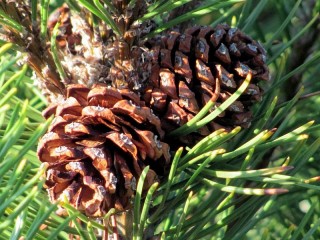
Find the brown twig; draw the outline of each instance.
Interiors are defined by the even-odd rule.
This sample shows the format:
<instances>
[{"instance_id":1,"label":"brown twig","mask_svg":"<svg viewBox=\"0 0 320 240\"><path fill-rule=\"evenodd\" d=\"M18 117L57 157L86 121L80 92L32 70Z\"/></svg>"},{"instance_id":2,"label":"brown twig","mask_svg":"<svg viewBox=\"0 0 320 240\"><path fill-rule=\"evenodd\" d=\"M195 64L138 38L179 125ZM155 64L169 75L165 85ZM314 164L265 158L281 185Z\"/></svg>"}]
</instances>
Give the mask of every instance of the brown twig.
<instances>
[{"instance_id":1,"label":"brown twig","mask_svg":"<svg viewBox=\"0 0 320 240\"><path fill-rule=\"evenodd\" d=\"M317 91L307 94L304 95L299 98L299 100L303 100L311 97L320 95L320 91Z\"/></svg>"},{"instance_id":2,"label":"brown twig","mask_svg":"<svg viewBox=\"0 0 320 240\"><path fill-rule=\"evenodd\" d=\"M105 229L103 235L103 240L120 240L118 231L117 227L117 223L115 215L111 215L109 219L105 219L104 222ZM112 233L109 233L109 227L108 229L109 224L111 225L112 229ZM110 222L109 220L110 218Z\"/></svg>"}]
</instances>

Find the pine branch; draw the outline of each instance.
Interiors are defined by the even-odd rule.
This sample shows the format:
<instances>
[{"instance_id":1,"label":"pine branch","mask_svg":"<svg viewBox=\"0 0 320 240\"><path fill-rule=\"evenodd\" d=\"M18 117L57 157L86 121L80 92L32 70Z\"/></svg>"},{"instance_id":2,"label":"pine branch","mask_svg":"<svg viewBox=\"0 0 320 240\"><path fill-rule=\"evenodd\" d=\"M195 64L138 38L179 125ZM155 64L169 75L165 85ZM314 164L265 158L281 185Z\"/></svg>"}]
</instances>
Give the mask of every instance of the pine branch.
<instances>
[{"instance_id":1,"label":"pine branch","mask_svg":"<svg viewBox=\"0 0 320 240\"><path fill-rule=\"evenodd\" d=\"M175 7L158 0L148 8L149 12L140 18L141 25L148 19L158 19L159 27L151 34L156 34L185 20L190 21L194 17L201 21L202 14L213 12L218 17L210 22L214 25L222 19L242 28L265 40L273 74L273 81L266 84L263 100L255 106L255 122L247 129L236 128L229 132L223 129L214 132L189 148L178 148L174 156L169 175L160 185L154 183L145 196L143 192L143 176L139 180L137 192L134 202L134 216L133 227L133 237L137 239L158 236L164 239L210 238L233 239L252 238L256 236L272 239L275 235L285 239L318 239L320 235L317 229L319 225L319 167L318 160L320 143L319 134L320 129L318 109L319 95L313 95L309 98L303 98L304 94L320 91L320 84L313 79L319 74L319 44L314 38L319 17L317 12L307 12L308 16L305 26L296 26L294 20L306 5L300 1L287 1L283 4L276 1L261 1L256 7L253 1L211 1L200 7L166 23L160 17L161 9L170 12ZM12 14L1 2L1 23L15 33L16 43L4 43L0 50L0 136L0 231L5 239L17 239L22 236L35 239L68 239L69 234L95 240L98 230L105 230L107 227L80 213L65 202L60 203L68 212L68 217L56 216L57 205L50 205L42 186L41 174L44 169L39 167L35 146L37 139L46 129L49 123L44 121L40 113L45 104L44 96L34 87L27 67L18 68L16 62L22 58L8 55L17 49L26 46L18 32L35 35L35 29L25 27L17 14ZM112 27L114 23L112 15L116 13L111 1L81 1L93 13ZM203 111L198 121L190 122L182 128L181 134L194 131L202 121L210 116L210 121L223 111L222 107L208 114L208 110L213 106L209 105ZM307 38L309 52L296 62L296 44ZM291 88L285 87L297 75L305 87L293 93ZM46 41L46 5L43 9L40 46ZM281 16L274 9L282 9L281 21L275 20L271 21L268 16ZM54 54L56 60L52 59L53 69L57 69L59 54L58 50ZM105 216L106 220L115 214L113 209ZM37 20L35 12L29 17L33 23ZM115 34L123 34L122 30L113 27ZM36 11L36 1L32 1L32 10ZM187 1L178 1L177 6L183 6ZM55 42L51 41L53 52L55 51ZM236 99L230 97L229 106ZM289 67L287 63L290 59L294 62ZM64 70L60 67L60 77ZM68 226L72 221L75 227Z\"/></svg>"}]
</instances>

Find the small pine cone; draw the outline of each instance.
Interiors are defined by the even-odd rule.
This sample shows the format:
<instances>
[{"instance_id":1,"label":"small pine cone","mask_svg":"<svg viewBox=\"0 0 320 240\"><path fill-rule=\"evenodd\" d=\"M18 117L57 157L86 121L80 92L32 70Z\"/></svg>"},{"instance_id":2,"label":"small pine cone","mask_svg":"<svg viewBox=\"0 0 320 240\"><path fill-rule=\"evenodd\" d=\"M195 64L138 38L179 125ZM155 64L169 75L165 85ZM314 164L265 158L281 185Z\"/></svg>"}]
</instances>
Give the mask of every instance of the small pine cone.
<instances>
[{"instance_id":1,"label":"small pine cone","mask_svg":"<svg viewBox=\"0 0 320 240\"><path fill-rule=\"evenodd\" d=\"M218 106L231 96L243 82L250 71L252 75L252 80L244 94L225 111L211 123L199 130L201 136L206 135L211 131L221 128L230 129L236 126L249 127L251 119L250 106L261 97L261 89L257 84L259 80L269 80L269 71L265 61L266 53L261 45L236 28L231 28L224 23L214 28L210 27L194 27L187 29L184 33L172 32L162 40L160 46L154 46L150 47L152 66L150 81L143 96L147 104L160 117L163 129L169 132L184 124L196 115L203 106L211 99L217 96L216 106Z\"/></svg>"},{"instance_id":2,"label":"small pine cone","mask_svg":"<svg viewBox=\"0 0 320 240\"><path fill-rule=\"evenodd\" d=\"M138 95L127 90L118 90L114 88L100 85L95 85L92 89L80 84L74 84L67 87L67 98L60 104L51 104L42 114L47 118L51 115L55 116L47 132L41 139L38 146L38 156L41 161L48 164L45 183L51 202L55 202L67 198L71 205L88 216L95 217L103 216L109 209L114 208L120 211L130 208L132 198L135 192L137 182L144 167L149 164L150 168L145 181L144 190L148 189L158 179L158 175L162 175L170 160L169 145L161 141L164 135L159 118L154 115L151 109L145 106Z\"/></svg>"}]
</instances>

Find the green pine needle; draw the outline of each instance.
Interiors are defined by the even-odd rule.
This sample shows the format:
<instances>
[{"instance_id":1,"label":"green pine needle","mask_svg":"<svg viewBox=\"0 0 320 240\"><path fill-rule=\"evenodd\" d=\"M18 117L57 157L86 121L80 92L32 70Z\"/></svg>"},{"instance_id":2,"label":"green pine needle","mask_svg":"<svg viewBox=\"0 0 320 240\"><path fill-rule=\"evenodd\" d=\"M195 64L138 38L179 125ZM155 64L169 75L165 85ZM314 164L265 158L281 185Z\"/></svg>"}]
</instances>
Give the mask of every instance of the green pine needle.
<instances>
[{"instance_id":1,"label":"green pine needle","mask_svg":"<svg viewBox=\"0 0 320 240\"><path fill-rule=\"evenodd\" d=\"M319 2L307 1L286 1L222 0L201 1L200 5L166 23L166 16L175 8L186 6L191 0L172 1L154 0L148 7L148 12L139 21L155 20L157 27L147 38L169 29L184 21L213 26L224 21L243 30L263 42L267 50L272 81L260 85L265 89L262 101L253 107L254 119L249 129L236 128L229 132L222 129L214 132L193 146L178 149L173 155L172 164L168 176L152 186L146 194L142 190L148 168L145 168L139 180L134 204L133 239L144 239L156 235L164 239L319 239L320 213L319 201L320 181L319 167L320 131L319 121L320 85L316 78L320 72L320 46L316 33L319 22ZM66 218L55 215L56 205L51 205L42 187L45 168L41 167L36 152L36 144L49 125L51 120L45 121L40 113L46 104L46 99L33 84L30 71L25 65L17 66L25 56L12 54L19 48L5 39L0 42L0 214L0 239L69 239L70 234L86 239L98 239L97 232L106 227L80 213L65 202L59 203L70 213ZM210 102L195 118L171 134L179 137L195 131L214 119L239 97L249 83L249 78L227 102L211 112L214 102ZM99 19L111 27L116 34L122 34L113 19L117 11L109 0L80 0L80 4ZM45 0L31 0L31 17L35 27L38 20L42 42L48 41L47 21L53 1ZM17 33L25 34L25 28L15 20L1 7L0 24ZM59 54L55 45L55 31L51 39L51 49L61 78L67 77L59 63ZM316 36L310 43L310 47L302 59L300 52L309 36ZM76 1L71 0L73 12L80 9ZM115 212L113 208L105 217L106 221ZM131 0L128 5L137 5L139 1Z\"/></svg>"}]
</instances>

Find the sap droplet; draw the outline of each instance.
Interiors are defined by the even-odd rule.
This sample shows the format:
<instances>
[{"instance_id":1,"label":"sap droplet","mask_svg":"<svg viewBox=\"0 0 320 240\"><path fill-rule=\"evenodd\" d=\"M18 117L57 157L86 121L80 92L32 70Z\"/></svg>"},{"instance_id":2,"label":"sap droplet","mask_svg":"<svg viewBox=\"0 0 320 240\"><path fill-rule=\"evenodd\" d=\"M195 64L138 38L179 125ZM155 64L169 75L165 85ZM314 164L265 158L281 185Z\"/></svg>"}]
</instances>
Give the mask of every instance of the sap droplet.
<instances>
[{"instance_id":1,"label":"sap droplet","mask_svg":"<svg viewBox=\"0 0 320 240\"><path fill-rule=\"evenodd\" d=\"M130 186L133 191L135 191L137 186L136 178L134 176L131 180Z\"/></svg>"},{"instance_id":2,"label":"sap droplet","mask_svg":"<svg viewBox=\"0 0 320 240\"><path fill-rule=\"evenodd\" d=\"M105 155L103 151L101 150L103 149L97 148L92 148L92 151L95 156L99 158L105 158Z\"/></svg>"},{"instance_id":3,"label":"sap droplet","mask_svg":"<svg viewBox=\"0 0 320 240\"><path fill-rule=\"evenodd\" d=\"M222 36L222 31L223 30L219 29L215 31L214 34L213 34L215 38L218 38Z\"/></svg>"},{"instance_id":4,"label":"sap droplet","mask_svg":"<svg viewBox=\"0 0 320 240\"><path fill-rule=\"evenodd\" d=\"M102 186L100 185L98 185L97 188L98 191L101 196L104 197L107 195L106 189Z\"/></svg>"},{"instance_id":5,"label":"sap droplet","mask_svg":"<svg viewBox=\"0 0 320 240\"><path fill-rule=\"evenodd\" d=\"M159 140L157 135L155 135L154 138L154 140L158 149L161 149L162 148L162 144L161 144L160 140Z\"/></svg>"},{"instance_id":6,"label":"sap droplet","mask_svg":"<svg viewBox=\"0 0 320 240\"><path fill-rule=\"evenodd\" d=\"M266 55L262 54L262 60L265 64L266 63L266 59L267 59Z\"/></svg>"},{"instance_id":7,"label":"sap droplet","mask_svg":"<svg viewBox=\"0 0 320 240\"><path fill-rule=\"evenodd\" d=\"M181 121L180 117L178 115L174 114L172 114L172 120L174 121L179 125Z\"/></svg>"},{"instance_id":8,"label":"sap droplet","mask_svg":"<svg viewBox=\"0 0 320 240\"><path fill-rule=\"evenodd\" d=\"M160 52L160 59L163 60L164 60L165 56L164 52Z\"/></svg>"},{"instance_id":9,"label":"sap droplet","mask_svg":"<svg viewBox=\"0 0 320 240\"><path fill-rule=\"evenodd\" d=\"M136 109L141 109L141 106L139 106L135 104L134 104L132 100L129 100L129 104L132 106L138 108Z\"/></svg>"},{"instance_id":10,"label":"sap droplet","mask_svg":"<svg viewBox=\"0 0 320 240\"><path fill-rule=\"evenodd\" d=\"M246 91L248 95L257 95L258 93L259 92L255 89L253 88L249 89L249 87Z\"/></svg>"},{"instance_id":11,"label":"sap droplet","mask_svg":"<svg viewBox=\"0 0 320 240\"><path fill-rule=\"evenodd\" d=\"M84 147L82 146L78 146L74 149L80 150L78 151L83 151Z\"/></svg>"},{"instance_id":12,"label":"sap droplet","mask_svg":"<svg viewBox=\"0 0 320 240\"><path fill-rule=\"evenodd\" d=\"M252 44L247 44L247 47L253 52L257 53L257 46L256 46Z\"/></svg>"},{"instance_id":13,"label":"sap droplet","mask_svg":"<svg viewBox=\"0 0 320 240\"><path fill-rule=\"evenodd\" d=\"M116 177L113 173L111 173L109 179L110 184L115 188L118 181Z\"/></svg>"},{"instance_id":14,"label":"sap droplet","mask_svg":"<svg viewBox=\"0 0 320 240\"><path fill-rule=\"evenodd\" d=\"M225 84L227 87L232 87L233 86L232 82L230 78L228 78L226 74L222 74L221 79Z\"/></svg>"},{"instance_id":15,"label":"sap droplet","mask_svg":"<svg viewBox=\"0 0 320 240\"><path fill-rule=\"evenodd\" d=\"M208 72L206 67L203 65L201 64L197 65L199 66L199 73L204 76L207 77L208 76Z\"/></svg>"},{"instance_id":16,"label":"sap droplet","mask_svg":"<svg viewBox=\"0 0 320 240\"><path fill-rule=\"evenodd\" d=\"M185 34L181 34L183 35L180 35L180 40L185 40L186 39L186 35Z\"/></svg>"},{"instance_id":17,"label":"sap droplet","mask_svg":"<svg viewBox=\"0 0 320 240\"><path fill-rule=\"evenodd\" d=\"M103 111L105 108L98 105L99 106L93 106L94 109L99 112Z\"/></svg>"},{"instance_id":18,"label":"sap droplet","mask_svg":"<svg viewBox=\"0 0 320 240\"><path fill-rule=\"evenodd\" d=\"M72 171L78 171L76 170L81 171L85 171L85 169L83 165L83 163L77 162L69 162L68 164L69 166Z\"/></svg>"},{"instance_id":19,"label":"sap droplet","mask_svg":"<svg viewBox=\"0 0 320 240\"><path fill-rule=\"evenodd\" d=\"M218 52L222 54L222 55L226 55L227 53L227 48L226 47L222 42L218 50Z\"/></svg>"},{"instance_id":20,"label":"sap droplet","mask_svg":"<svg viewBox=\"0 0 320 240\"><path fill-rule=\"evenodd\" d=\"M181 104L182 103L184 106L189 107L189 99L182 96L178 96L180 97Z\"/></svg>"},{"instance_id":21,"label":"sap droplet","mask_svg":"<svg viewBox=\"0 0 320 240\"><path fill-rule=\"evenodd\" d=\"M134 83L133 90L140 90L142 88L142 84L141 84L137 81L133 81Z\"/></svg>"},{"instance_id":22,"label":"sap droplet","mask_svg":"<svg viewBox=\"0 0 320 240\"><path fill-rule=\"evenodd\" d=\"M122 133L120 135L120 140L126 144L128 145L132 145L133 144L131 140L130 140L128 136Z\"/></svg>"},{"instance_id":23,"label":"sap droplet","mask_svg":"<svg viewBox=\"0 0 320 240\"><path fill-rule=\"evenodd\" d=\"M183 63L182 58L179 56L175 56L175 63L178 67L182 67Z\"/></svg>"},{"instance_id":24,"label":"sap droplet","mask_svg":"<svg viewBox=\"0 0 320 240\"><path fill-rule=\"evenodd\" d=\"M229 109L232 111L237 112L241 112L241 109L237 106L233 104L229 106Z\"/></svg>"},{"instance_id":25,"label":"sap droplet","mask_svg":"<svg viewBox=\"0 0 320 240\"><path fill-rule=\"evenodd\" d=\"M54 150L56 154L57 152L59 154L64 152L67 151L68 148L65 146L60 146Z\"/></svg>"},{"instance_id":26,"label":"sap droplet","mask_svg":"<svg viewBox=\"0 0 320 240\"><path fill-rule=\"evenodd\" d=\"M249 67L246 65L242 63L240 63L240 67L244 74L247 75L249 72Z\"/></svg>"},{"instance_id":27,"label":"sap droplet","mask_svg":"<svg viewBox=\"0 0 320 240\"><path fill-rule=\"evenodd\" d=\"M162 99L161 97L157 96L152 96L152 102L153 100L154 104L158 104Z\"/></svg>"},{"instance_id":28,"label":"sap droplet","mask_svg":"<svg viewBox=\"0 0 320 240\"><path fill-rule=\"evenodd\" d=\"M228 35L231 39L233 37L238 29L236 28L232 28L228 31Z\"/></svg>"},{"instance_id":29,"label":"sap droplet","mask_svg":"<svg viewBox=\"0 0 320 240\"><path fill-rule=\"evenodd\" d=\"M77 122L73 122L69 125L71 129L78 128L81 124Z\"/></svg>"},{"instance_id":30,"label":"sap droplet","mask_svg":"<svg viewBox=\"0 0 320 240\"><path fill-rule=\"evenodd\" d=\"M232 43L229 48L230 48L230 51L234 53L238 52L238 49L235 43Z\"/></svg>"},{"instance_id":31,"label":"sap droplet","mask_svg":"<svg viewBox=\"0 0 320 240\"><path fill-rule=\"evenodd\" d=\"M199 39L197 46L198 49L200 53L205 53L206 49L206 46L204 42L200 40Z\"/></svg>"},{"instance_id":32,"label":"sap droplet","mask_svg":"<svg viewBox=\"0 0 320 240\"><path fill-rule=\"evenodd\" d=\"M42 138L42 140L46 140L51 138L54 134L54 132L49 132L45 134Z\"/></svg>"},{"instance_id":33,"label":"sap droplet","mask_svg":"<svg viewBox=\"0 0 320 240\"><path fill-rule=\"evenodd\" d=\"M162 78L161 81L162 86L168 86L168 79L166 78Z\"/></svg>"}]
</instances>

